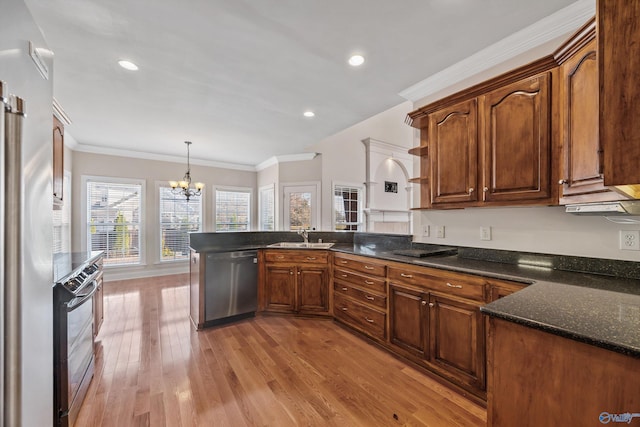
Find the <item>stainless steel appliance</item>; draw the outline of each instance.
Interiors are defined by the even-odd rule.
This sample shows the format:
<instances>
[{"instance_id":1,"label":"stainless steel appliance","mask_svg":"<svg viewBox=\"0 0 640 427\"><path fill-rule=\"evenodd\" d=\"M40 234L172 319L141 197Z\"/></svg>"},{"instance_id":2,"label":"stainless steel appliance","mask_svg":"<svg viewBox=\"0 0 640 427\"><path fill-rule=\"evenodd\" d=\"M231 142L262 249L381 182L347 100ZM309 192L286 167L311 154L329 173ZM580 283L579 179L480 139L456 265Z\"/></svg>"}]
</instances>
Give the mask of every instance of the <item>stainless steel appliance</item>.
<instances>
[{"instance_id":1,"label":"stainless steel appliance","mask_svg":"<svg viewBox=\"0 0 640 427\"><path fill-rule=\"evenodd\" d=\"M1 135L0 171L2 202L0 208L2 236L2 265L0 269L0 318L3 340L0 356L2 360L2 394L0 414L3 426L43 426L51 424L53 383L52 264L52 154L53 54L48 48L41 32L23 0L2 0L2 24L0 28L0 78L3 82L0 99ZM18 102L18 97L27 101Z\"/></svg>"},{"instance_id":2,"label":"stainless steel appliance","mask_svg":"<svg viewBox=\"0 0 640 427\"><path fill-rule=\"evenodd\" d=\"M211 325L222 323L254 315L257 308L257 251L243 251L216 253L208 253L206 256L205 323Z\"/></svg>"},{"instance_id":3,"label":"stainless steel appliance","mask_svg":"<svg viewBox=\"0 0 640 427\"><path fill-rule=\"evenodd\" d=\"M101 271L98 260L103 254L99 252L88 258L79 256L80 264L74 258L74 254L58 254L54 260L54 269L70 273L58 278L54 288L54 415L53 425L64 427L73 426L85 396L94 372L93 309L93 296L99 286L97 279Z\"/></svg>"}]
</instances>

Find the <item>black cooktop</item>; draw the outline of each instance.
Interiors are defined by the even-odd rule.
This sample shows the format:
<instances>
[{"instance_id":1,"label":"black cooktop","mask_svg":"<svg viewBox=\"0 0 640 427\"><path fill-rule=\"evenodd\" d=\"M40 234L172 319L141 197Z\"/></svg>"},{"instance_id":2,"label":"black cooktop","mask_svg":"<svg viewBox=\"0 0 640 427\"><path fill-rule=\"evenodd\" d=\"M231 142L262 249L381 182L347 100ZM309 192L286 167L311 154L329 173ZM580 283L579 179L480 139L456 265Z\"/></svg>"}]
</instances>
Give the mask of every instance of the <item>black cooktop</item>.
<instances>
[{"instance_id":1,"label":"black cooktop","mask_svg":"<svg viewBox=\"0 0 640 427\"><path fill-rule=\"evenodd\" d=\"M392 254L419 258L422 257L441 255L452 255L457 254L457 247L435 247L437 248L417 249L404 249L394 250Z\"/></svg>"}]
</instances>

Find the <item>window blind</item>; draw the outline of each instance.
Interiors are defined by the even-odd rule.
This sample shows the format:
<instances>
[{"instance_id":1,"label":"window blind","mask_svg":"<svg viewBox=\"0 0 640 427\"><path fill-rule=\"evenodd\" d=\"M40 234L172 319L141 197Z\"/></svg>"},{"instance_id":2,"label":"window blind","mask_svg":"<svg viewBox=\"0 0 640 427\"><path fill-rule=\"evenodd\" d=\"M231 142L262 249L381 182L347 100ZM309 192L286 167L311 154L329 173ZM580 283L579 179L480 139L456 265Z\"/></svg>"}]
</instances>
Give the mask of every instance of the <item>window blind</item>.
<instances>
[{"instance_id":1,"label":"window blind","mask_svg":"<svg viewBox=\"0 0 640 427\"><path fill-rule=\"evenodd\" d=\"M248 231L250 228L250 192L246 191L216 190L216 232Z\"/></svg>"},{"instance_id":2,"label":"window blind","mask_svg":"<svg viewBox=\"0 0 640 427\"><path fill-rule=\"evenodd\" d=\"M202 231L201 225L202 207L201 196L192 196L188 202L184 196L174 194L170 187L161 186L159 189L159 201L160 231L161 237L160 241L161 261L167 261L189 259L189 233Z\"/></svg>"},{"instance_id":3,"label":"window blind","mask_svg":"<svg viewBox=\"0 0 640 427\"><path fill-rule=\"evenodd\" d=\"M260 231L275 231L275 202L274 188L266 188L260 191Z\"/></svg>"},{"instance_id":4,"label":"window blind","mask_svg":"<svg viewBox=\"0 0 640 427\"><path fill-rule=\"evenodd\" d=\"M105 251L104 264L112 266L119 265L135 265L141 263L141 246L142 222L141 213L142 185L134 183L119 183L104 181L87 181L87 237L88 249Z\"/></svg>"}]
</instances>

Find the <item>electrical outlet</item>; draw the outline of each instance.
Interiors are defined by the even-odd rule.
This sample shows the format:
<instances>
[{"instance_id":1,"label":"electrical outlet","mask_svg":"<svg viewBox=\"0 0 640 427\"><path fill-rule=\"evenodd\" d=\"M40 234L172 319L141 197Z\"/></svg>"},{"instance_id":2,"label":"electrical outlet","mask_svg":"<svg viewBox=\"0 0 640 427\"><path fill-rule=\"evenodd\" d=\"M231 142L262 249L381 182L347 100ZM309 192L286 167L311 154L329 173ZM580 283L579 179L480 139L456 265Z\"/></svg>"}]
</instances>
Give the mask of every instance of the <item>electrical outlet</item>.
<instances>
[{"instance_id":1,"label":"electrical outlet","mask_svg":"<svg viewBox=\"0 0 640 427\"><path fill-rule=\"evenodd\" d=\"M636 251L640 250L640 231L634 230L619 230L620 240L620 250L632 250Z\"/></svg>"},{"instance_id":2,"label":"electrical outlet","mask_svg":"<svg viewBox=\"0 0 640 427\"><path fill-rule=\"evenodd\" d=\"M437 226L436 229L436 237L439 238L444 238L445 236L445 227L443 226Z\"/></svg>"},{"instance_id":3,"label":"electrical outlet","mask_svg":"<svg viewBox=\"0 0 640 427\"><path fill-rule=\"evenodd\" d=\"M422 228L422 236L425 237L429 237L430 235L430 226L428 225L423 225Z\"/></svg>"},{"instance_id":4,"label":"electrical outlet","mask_svg":"<svg viewBox=\"0 0 640 427\"><path fill-rule=\"evenodd\" d=\"M492 240L491 231L491 227L480 227L480 240L488 241Z\"/></svg>"}]
</instances>

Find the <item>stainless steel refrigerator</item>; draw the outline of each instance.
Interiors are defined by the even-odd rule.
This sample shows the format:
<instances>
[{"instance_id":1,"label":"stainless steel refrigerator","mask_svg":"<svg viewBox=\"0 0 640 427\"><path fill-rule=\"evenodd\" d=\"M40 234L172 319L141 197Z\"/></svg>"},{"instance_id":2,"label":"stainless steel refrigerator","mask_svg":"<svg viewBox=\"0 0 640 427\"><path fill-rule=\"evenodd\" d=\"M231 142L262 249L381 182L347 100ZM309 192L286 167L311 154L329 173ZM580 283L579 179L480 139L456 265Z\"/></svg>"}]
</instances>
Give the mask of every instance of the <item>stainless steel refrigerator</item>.
<instances>
[{"instance_id":1,"label":"stainless steel refrigerator","mask_svg":"<svg viewBox=\"0 0 640 427\"><path fill-rule=\"evenodd\" d=\"M1 426L50 426L53 407L52 242L52 109L53 55L48 49L43 36L23 0L2 0L0 35L0 78L3 82L1 122L2 148L0 161L2 234L0 276L0 322L2 341L0 350L2 383L0 404Z\"/></svg>"}]
</instances>

